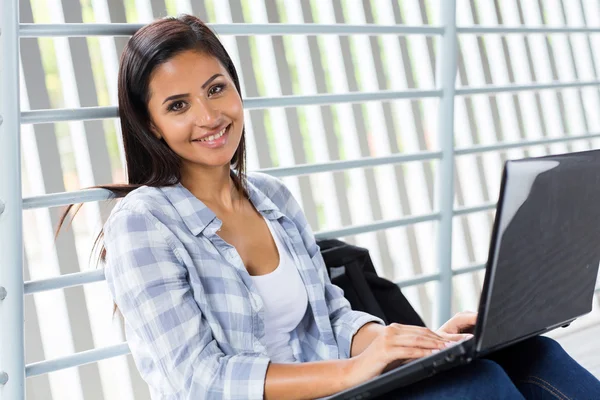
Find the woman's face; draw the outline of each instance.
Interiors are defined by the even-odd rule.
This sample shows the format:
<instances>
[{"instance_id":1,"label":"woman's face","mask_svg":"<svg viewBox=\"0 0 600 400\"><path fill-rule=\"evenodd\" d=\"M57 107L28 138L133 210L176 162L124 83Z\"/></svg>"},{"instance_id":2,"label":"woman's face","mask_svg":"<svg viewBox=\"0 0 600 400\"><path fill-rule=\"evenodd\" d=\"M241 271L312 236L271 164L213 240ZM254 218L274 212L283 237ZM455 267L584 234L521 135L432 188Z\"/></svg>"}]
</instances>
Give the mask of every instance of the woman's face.
<instances>
[{"instance_id":1,"label":"woman's face","mask_svg":"<svg viewBox=\"0 0 600 400\"><path fill-rule=\"evenodd\" d=\"M194 51L185 51L157 67L150 77L150 97L148 107L152 123L152 131L158 139L162 138L166 143L183 161L184 168L196 166L209 167L221 167L229 164L239 144L243 128L243 108L241 98L228 72L214 56Z\"/></svg>"}]
</instances>

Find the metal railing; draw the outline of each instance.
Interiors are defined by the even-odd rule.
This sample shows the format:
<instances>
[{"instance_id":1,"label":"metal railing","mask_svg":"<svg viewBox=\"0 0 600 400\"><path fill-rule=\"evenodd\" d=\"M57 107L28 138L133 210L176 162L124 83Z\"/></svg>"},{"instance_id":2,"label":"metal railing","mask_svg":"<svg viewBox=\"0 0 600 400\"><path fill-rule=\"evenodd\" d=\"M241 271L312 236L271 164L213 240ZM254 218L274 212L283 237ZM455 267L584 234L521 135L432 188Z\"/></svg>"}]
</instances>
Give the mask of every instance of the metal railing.
<instances>
[{"instance_id":1,"label":"metal railing","mask_svg":"<svg viewBox=\"0 0 600 400\"><path fill-rule=\"evenodd\" d=\"M439 136L440 150L351 160L266 169L266 173L281 177L428 160L440 161L438 180L441 195L438 201L439 212L371 223L316 233L317 238L340 237L438 220L440 232L438 242L439 268L437 273L421 275L397 283L401 288L439 281L439 320L446 320L450 315L452 277L482 270L486 266L480 264L451 269L452 217L493 210L495 204L484 204L477 206L454 209L454 161L456 156L573 141L600 138L600 133L459 148L455 148L453 143L454 101L456 96L554 89L593 87L600 86L600 81L578 82L552 82L535 84L455 88L455 79L457 72L457 34L599 33L599 28L456 27L456 1L443 1L441 13L443 26L412 26L293 24L217 24L212 26L220 35L365 35L424 35L441 36L438 67L439 88L428 90L387 91L245 99L246 109L254 109L409 99L439 98ZM58 206L79 202L103 201L112 198L111 193L102 189L50 194L26 198L21 197L20 154L20 124L39 124L49 122L117 118L117 107L19 111L19 38L67 36L128 36L140 28L139 24L19 24L18 0L3 0L3 11L0 18L2 61L0 79L0 170L3 174L0 184L0 325L4 327L0 347L0 395L6 399L24 399L25 378L128 354L127 343L78 353L65 357L24 365L23 299L25 295L75 286L104 280L104 270L69 274L41 280L23 282L22 210Z\"/></svg>"}]
</instances>

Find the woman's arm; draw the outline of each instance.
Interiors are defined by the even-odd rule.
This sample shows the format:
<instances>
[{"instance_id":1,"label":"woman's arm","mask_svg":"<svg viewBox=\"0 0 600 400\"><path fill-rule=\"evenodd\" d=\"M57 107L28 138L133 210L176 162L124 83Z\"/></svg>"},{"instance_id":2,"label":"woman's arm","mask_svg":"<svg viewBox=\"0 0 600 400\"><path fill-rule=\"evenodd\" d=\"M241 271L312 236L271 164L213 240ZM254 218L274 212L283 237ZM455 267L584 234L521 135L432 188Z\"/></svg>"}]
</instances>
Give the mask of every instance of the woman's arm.
<instances>
[{"instance_id":1,"label":"woman's arm","mask_svg":"<svg viewBox=\"0 0 600 400\"><path fill-rule=\"evenodd\" d=\"M362 332L358 338L362 345L366 347L359 355L348 359L307 363L303 364L271 364L267 373L265 394L267 399L302 399L326 396L343 390L364 382L410 360L430 355L434 351L438 351L446 347L449 342L425 327L402 325L394 323L377 329L377 324L367 324L362 328Z\"/></svg>"},{"instance_id":2,"label":"woman's arm","mask_svg":"<svg viewBox=\"0 0 600 400\"><path fill-rule=\"evenodd\" d=\"M291 364L269 364L267 371L265 383L265 400L280 399L294 400L313 399L328 396L349 388L356 383L347 381L354 360L346 359L342 360L331 360Z\"/></svg>"},{"instance_id":3,"label":"woman's arm","mask_svg":"<svg viewBox=\"0 0 600 400\"><path fill-rule=\"evenodd\" d=\"M385 326L375 322L368 322L359 329L352 339L351 352L351 359L312 362L297 364L270 364L267 371L265 390L265 399L292 399L296 400L317 398L331 395L361 383L364 379L353 381L353 377L357 370L362 368L357 361L361 357L355 358L371 345L376 338L384 336ZM385 371L402 364L406 359L398 359L389 364ZM426 332L421 332L421 336L426 336ZM420 343L413 346L419 348ZM418 329L427 329L418 327L412 327ZM417 337L418 332L412 334Z\"/></svg>"},{"instance_id":4,"label":"woman's arm","mask_svg":"<svg viewBox=\"0 0 600 400\"><path fill-rule=\"evenodd\" d=\"M354 336L352 340L351 349L351 357L354 357L360 354L372 343L375 338L381 334L384 328L384 325L377 323L373 322L369 322L361 327Z\"/></svg>"}]
</instances>

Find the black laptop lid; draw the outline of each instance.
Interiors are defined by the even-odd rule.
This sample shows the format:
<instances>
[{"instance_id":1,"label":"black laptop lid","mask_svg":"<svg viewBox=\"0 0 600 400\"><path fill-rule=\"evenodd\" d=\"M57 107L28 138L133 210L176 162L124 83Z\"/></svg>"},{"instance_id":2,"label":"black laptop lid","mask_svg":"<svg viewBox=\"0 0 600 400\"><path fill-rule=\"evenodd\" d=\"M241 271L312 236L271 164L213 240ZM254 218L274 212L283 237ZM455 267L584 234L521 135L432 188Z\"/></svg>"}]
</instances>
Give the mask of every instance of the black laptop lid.
<instances>
[{"instance_id":1,"label":"black laptop lid","mask_svg":"<svg viewBox=\"0 0 600 400\"><path fill-rule=\"evenodd\" d=\"M591 311L600 258L600 151L582 152L512 161L506 163L492 241L477 330L477 350L486 351L511 343L521 338L544 332Z\"/></svg>"}]
</instances>

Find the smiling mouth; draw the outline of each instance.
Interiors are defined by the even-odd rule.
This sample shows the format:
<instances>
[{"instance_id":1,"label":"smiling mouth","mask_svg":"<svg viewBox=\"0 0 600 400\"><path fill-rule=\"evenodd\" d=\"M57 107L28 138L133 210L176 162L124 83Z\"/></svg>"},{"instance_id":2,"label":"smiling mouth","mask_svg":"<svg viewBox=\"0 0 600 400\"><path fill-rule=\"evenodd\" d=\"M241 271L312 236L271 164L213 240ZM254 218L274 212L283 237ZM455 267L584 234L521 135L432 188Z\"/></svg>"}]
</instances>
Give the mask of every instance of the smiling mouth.
<instances>
[{"instance_id":1,"label":"smiling mouth","mask_svg":"<svg viewBox=\"0 0 600 400\"><path fill-rule=\"evenodd\" d=\"M196 139L192 141L201 142L208 142L213 141L222 137L226 132L230 125L228 125L216 134L212 135L200 139Z\"/></svg>"}]
</instances>

